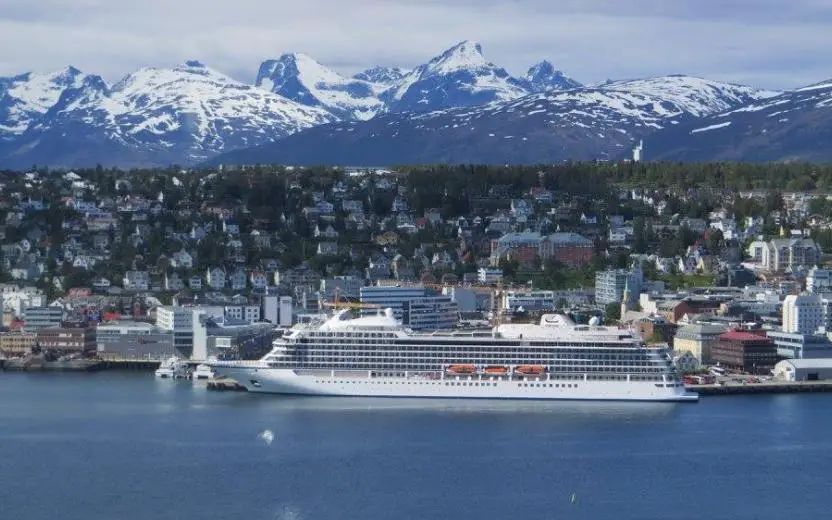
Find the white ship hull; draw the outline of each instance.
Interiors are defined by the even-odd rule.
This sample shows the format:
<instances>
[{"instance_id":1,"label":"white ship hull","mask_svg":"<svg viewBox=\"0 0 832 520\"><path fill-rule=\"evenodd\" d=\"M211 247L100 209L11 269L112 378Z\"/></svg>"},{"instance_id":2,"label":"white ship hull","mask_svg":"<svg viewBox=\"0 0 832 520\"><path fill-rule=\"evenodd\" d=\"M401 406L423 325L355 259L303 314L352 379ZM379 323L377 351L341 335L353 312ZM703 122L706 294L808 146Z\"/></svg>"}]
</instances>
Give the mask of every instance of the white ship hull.
<instances>
[{"instance_id":1,"label":"white ship hull","mask_svg":"<svg viewBox=\"0 0 832 520\"><path fill-rule=\"evenodd\" d=\"M686 391L681 383L661 383L649 381L611 381L582 379L560 380L542 378L538 380L524 380L501 378L456 377L452 376L431 379L417 374L406 377L371 377L368 372L348 372L306 371L270 368L251 363L244 365L230 363L216 366L218 376L230 377L252 392L297 395L368 397L496 399L543 400L662 401L698 401L698 395Z\"/></svg>"}]
</instances>

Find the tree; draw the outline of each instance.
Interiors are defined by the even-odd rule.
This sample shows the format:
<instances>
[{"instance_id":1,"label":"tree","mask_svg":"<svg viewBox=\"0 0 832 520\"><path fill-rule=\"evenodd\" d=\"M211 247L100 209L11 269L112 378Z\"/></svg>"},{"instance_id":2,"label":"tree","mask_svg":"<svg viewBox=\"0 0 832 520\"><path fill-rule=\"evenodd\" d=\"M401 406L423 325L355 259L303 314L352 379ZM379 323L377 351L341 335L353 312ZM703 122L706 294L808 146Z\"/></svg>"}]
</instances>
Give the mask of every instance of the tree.
<instances>
[{"instance_id":1,"label":"tree","mask_svg":"<svg viewBox=\"0 0 832 520\"><path fill-rule=\"evenodd\" d=\"M621 313L620 315L621 308L620 304L615 302L611 302L605 306L605 315L604 313L606 323L613 323L621 319Z\"/></svg>"}]
</instances>

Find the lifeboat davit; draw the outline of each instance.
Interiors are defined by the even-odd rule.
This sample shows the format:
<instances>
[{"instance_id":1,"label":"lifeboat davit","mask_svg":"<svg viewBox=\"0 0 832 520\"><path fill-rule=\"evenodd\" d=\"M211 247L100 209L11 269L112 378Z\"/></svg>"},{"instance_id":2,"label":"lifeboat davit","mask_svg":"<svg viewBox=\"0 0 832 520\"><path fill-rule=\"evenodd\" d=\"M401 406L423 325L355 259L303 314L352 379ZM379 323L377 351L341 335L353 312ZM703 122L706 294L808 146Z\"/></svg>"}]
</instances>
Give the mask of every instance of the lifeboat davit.
<instances>
[{"instance_id":1,"label":"lifeboat davit","mask_svg":"<svg viewBox=\"0 0 832 520\"><path fill-rule=\"evenodd\" d=\"M508 373L508 368L503 366L490 366L485 368L484 373L491 375L504 375Z\"/></svg>"},{"instance_id":2,"label":"lifeboat davit","mask_svg":"<svg viewBox=\"0 0 832 520\"><path fill-rule=\"evenodd\" d=\"M528 375L542 375L545 371L545 367L538 365L521 365L516 368L516 372L521 374Z\"/></svg>"},{"instance_id":3,"label":"lifeboat davit","mask_svg":"<svg viewBox=\"0 0 832 520\"><path fill-rule=\"evenodd\" d=\"M476 373L476 367L473 365L452 365L447 368L447 372L454 374L461 374L468 375Z\"/></svg>"}]
</instances>

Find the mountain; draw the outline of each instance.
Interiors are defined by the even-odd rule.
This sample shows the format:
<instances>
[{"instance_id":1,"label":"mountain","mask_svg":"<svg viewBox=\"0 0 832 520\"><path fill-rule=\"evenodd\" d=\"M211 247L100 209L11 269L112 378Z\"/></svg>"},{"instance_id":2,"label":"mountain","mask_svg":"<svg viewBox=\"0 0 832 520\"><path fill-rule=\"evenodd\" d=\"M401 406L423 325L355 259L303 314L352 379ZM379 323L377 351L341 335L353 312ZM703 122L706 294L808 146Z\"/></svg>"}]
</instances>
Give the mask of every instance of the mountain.
<instances>
[{"instance_id":1,"label":"mountain","mask_svg":"<svg viewBox=\"0 0 832 520\"><path fill-rule=\"evenodd\" d=\"M536 64L529 69L525 78L529 85L530 90L534 92L544 92L548 90L567 90L582 87L583 85L577 81L566 76L562 71L556 70L552 63L545 60Z\"/></svg>"},{"instance_id":2,"label":"mountain","mask_svg":"<svg viewBox=\"0 0 832 520\"><path fill-rule=\"evenodd\" d=\"M374 67L361 72L354 75L352 78L380 85L391 86L397 83L405 77L411 71L398 67Z\"/></svg>"},{"instance_id":3,"label":"mountain","mask_svg":"<svg viewBox=\"0 0 832 520\"><path fill-rule=\"evenodd\" d=\"M335 117L323 109L304 106L277 95L236 81L194 60L171 69L145 68L127 76L111 88L98 76L86 76L79 87L65 90L55 104L20 136L0 149L0 163L7 167L27 167L34 163L76 166L100 163L124 166L163 165L174 163L192 164L229 150L253 146L282 137L310 126L334 121Z\"/></svg>"},{"instance_id":4,"label":"mountain","mask_svg":"<svg viewBox=\"0 0 832 520\"><path fill-rule=\"evenodd\" d=\"M62 70L47 74L26 73L11 77L0 77L0 141L11 139L23 133L31 123L45 114L50 107L54 105L65 90L79 87L82 83L85 76L82 72L71 66Z\"/></svg>"},{"instance_id":5,"label":"mountain","mask_svg":"<svg viewBox=\"0 0 832 520\"><path fill-rule=\"evenodd\" d=\"M614 159L627 156L637 141L664 127L676 125L732 107L771 96L769 92L682 76L671 76L615 83L563 91L555 90L482 106L441 110L428 113L394 113L381 115L370 121L331 124L313 128L281 140L248 150L239 150L214 158L210 164L261 163L379 165L383 164L448 162L531 163L577 160Z\"/></svg>"},{"instance_id":6,"label":"mountain","mask_svg":"<svg viewBox=\"0 0 832 520\"><path fill-rule=\"evenodd\" d=\"M832 140L832 80L756 101L737 108L658 132L645 140L646 158L686 161L725 160L736 161L808 161L827 162L832 161L832 149L829 145Z\"/></svg>"},{"instance_id":7,"label":"mountain","mask_svg":"<svg viewBox=\"0 0 832 520\"><path fill-rule=\"evenodd\" d=\"M261 88L307 106L322 108L341 119L367 120L376 115L383 107L383 102L378 99L378 93L390 84L361 79L346 78L327 68L308 56L301 54L285 54L276 60L267 60L262 63L257 74L255 85ZM383 77L382 70L372 69L368 73L374 71L373 77Z\"/></svg>"},{"instance_id":8,"label":"mountain","mask_svg":"<svg viewBox=\"0 0 832 520\"><path fill-rule=\"evenodd\" d=\"M486 61L479 44L469 41L463 41L415 69L401 79L398 85L386 92L381 97L387 104L387 112L403 112L407 111L424 112L448 108L481 105L495 101L505 101L518 98L530 93L523 81L509 75L506 70Z\"/></svg>"}]
</instances>

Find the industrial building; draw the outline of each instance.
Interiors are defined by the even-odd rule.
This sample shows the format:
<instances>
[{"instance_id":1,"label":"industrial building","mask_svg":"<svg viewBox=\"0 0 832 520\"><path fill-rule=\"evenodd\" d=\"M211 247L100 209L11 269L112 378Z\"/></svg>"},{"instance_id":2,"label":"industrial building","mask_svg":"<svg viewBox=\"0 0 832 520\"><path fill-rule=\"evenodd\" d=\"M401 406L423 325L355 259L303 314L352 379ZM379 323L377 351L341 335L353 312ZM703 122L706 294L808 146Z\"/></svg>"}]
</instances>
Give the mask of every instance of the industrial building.
<instances>
[{"instance_id":1,"label":"industrial building","mask_svg":"<svg viewBox=\"0 0 832 520\"><path fill-rule=\"evenodd\" d=\"M772 371L775 379L786 381L813 381L828 380L832 379L832 359L791 359L778 362Z\"/></svg>"},{"instance_id":2,"label":"industrial building","mask_svg":"<svg viewBox=\"0 0 832 520\"><path fill-rule=\"evenodd\" d=\"M92 327L51 327L38 330L37 335L37 344L42 350L55 352L60 354L81 353L90 353L96 351L96 329Z\"/></svg>"},{"instance_id":3,"label":"industrial building","mask_svg":"<svg viewBox=\"0 0 832 520\"><path fill-rule=\"evenodd\" d=\"M29 332L36 332L41 329L51 327L59 327L63 321L65 313L63 308L59 306L42 306L38 307L26 307L23 312L23 317L25 321L24 326L24 331Z\"/></svg>"},{"instance_id":4,"label":"industrial building","mask_svg":"<svg viewBox=\"0 0 832 520\"><path fill-rule=\"evenodd\" d=\"M173 333L169 331L163 331L149 323L129 321L117 321L104 324L99 324L96 330L96 343L98 355L103 358L130 359L163 360L175 355L173 344Z\"/></svg>"}]
</instances>

